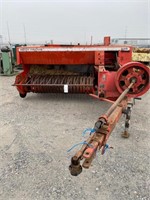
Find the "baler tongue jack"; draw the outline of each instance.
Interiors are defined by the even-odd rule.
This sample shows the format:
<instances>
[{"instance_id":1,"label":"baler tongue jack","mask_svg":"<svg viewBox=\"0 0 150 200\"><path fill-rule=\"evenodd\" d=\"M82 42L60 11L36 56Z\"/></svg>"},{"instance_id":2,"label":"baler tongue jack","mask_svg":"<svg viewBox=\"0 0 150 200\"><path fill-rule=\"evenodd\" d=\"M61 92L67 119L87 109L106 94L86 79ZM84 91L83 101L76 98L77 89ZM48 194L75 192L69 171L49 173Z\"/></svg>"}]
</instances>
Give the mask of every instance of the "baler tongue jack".
<instances>
[{"instance_id":1,"label":"baler tongue jack","mask_svg":"<svg viewBox=\"0 0 150 200\"><path fill-rule=\"evenodd\" d=\"M103 149L102 150L102 154L104 154L106 149L107 147L108 149L107 141L116 124L120 118L123 112L127 116L129 116L129 113L124 111L128 111L128 108L133 104L129 103L127 98L126 97L127 94L134 85L136 83L136 79L132 78L130 85L127 88L118 98L112 105L105 114L100 117L99 118L95 124L94 128L95 132L86 140L81 148L71 159L71 164L69 168L71 175L75 176L79 175L82 171L82 167L87 168L89 168L96 154L97 150ZM128 117L126 119L125 128L125 132L127 136L127 132L126 125ZM82 160L84 159L82 166L81 167L80 161ZM129 104L130 106L128 106L128 102ZM128 127L129 129L129 125L128 123Z\"/></svg>"}]
</instances>

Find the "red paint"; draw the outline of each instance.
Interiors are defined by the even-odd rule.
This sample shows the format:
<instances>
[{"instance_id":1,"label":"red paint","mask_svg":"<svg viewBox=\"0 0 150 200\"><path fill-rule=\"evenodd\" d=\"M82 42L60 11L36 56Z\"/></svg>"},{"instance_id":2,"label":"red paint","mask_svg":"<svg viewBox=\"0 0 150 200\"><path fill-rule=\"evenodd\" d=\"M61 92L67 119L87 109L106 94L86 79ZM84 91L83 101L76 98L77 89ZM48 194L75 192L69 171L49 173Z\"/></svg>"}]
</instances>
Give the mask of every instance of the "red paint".
<instances>
[{"instance_id":1,"label":"red paint","mask_svg":"<svg viewBox=\"0 0 150 200\"><path fill-rule=\"evenodd\" d=\"M130 79L136 77L137 81L136 88L134 85L133 91L134 93L127 96L134 97L144 94L149 88L149 71L147 67L139 63L131 62L132 56L132 47L124 45L110 45L110 37L104 37L104 45L57 45L35 46L26 46L17 48L17 63L23 65L23 73L17 75L15 83L19 92L19 93L23 94L29 92L34 92L34 86L26 85L29 76L30 66L33 65L38 65L41 67L45 67L45 65L78 65L81 69L83 65L93 66L94 75L93 73L92 77L95 81L93 84L92 95L95 97L102 99L114 100L117 99L124 89L125 90L130 83ZM142 70L140 76L145 72L147 73L145 82L141 77L138 78L136 72L133 72L133 68L137 66L141 67ZM122 88L119 82L123 79L122 74L124 70L130 66L132 74L128 73L128 74L125 78L125 84ZM138 89L138 84L142 84L143 82L144 88L139 93ZM43 92L42 89L43 85L41 88L41 92Z\"/></svg>"}]
</instances>

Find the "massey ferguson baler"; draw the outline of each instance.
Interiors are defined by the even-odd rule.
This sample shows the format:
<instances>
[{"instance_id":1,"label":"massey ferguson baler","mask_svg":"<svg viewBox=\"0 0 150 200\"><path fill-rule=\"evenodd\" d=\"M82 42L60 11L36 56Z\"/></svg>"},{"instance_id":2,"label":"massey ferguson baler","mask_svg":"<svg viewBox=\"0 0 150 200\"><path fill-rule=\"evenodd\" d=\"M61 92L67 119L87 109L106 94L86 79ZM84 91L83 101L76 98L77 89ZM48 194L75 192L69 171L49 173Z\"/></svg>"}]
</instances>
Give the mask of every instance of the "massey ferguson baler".
<instances>
[{"instance_id":1,"label":"massey ferguson baler","mask_svg":"<svg viewBox=\"0 0 150 200\"><path fill-rule=\"evenodd\" d=\"M90 136L83 144L81 148L72 158L69 168L72 175L76 175L80 174L82 170L82 166L88 169L95 156L96 152L102 148L102 155L108 147L107 141L116 124L123 113L126 115L124 137L128 137L129 136L128 132L130 117L134 99L146 93L149 89L149 76L150 78L149 68L140 62L132 62L132 47L124 45L110 45L110 37L104 37L104 45L55 45L17 47L17 63L23 65L23 72L22 72L16 76L15 85L21 97L24 98L28 92L39 93L86 93L101 100L109 101L112 105L106 113L99 117L94 126L90 131ZM81 167L80 160L84 160Z\"/></svg>"}]
</instances>

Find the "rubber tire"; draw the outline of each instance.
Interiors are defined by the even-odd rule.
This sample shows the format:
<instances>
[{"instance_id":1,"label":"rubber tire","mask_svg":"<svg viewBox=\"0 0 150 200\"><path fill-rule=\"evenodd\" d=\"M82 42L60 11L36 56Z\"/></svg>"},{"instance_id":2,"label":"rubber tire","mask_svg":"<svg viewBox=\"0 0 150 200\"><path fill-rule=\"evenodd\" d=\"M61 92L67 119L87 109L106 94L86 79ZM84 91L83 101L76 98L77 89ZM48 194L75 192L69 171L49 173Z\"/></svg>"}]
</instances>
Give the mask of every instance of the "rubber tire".
<instances>
[{"instance_id":1,"label":"rubber tire","mask_svg":"<svg viewBox=\"0 0 150 200\"><path fill-rule=\"evenodd\" d=\"M25 98L27 94L25 92L24 94L20 93L19 94L21 98Z\"/></svg>"}]
</instances>

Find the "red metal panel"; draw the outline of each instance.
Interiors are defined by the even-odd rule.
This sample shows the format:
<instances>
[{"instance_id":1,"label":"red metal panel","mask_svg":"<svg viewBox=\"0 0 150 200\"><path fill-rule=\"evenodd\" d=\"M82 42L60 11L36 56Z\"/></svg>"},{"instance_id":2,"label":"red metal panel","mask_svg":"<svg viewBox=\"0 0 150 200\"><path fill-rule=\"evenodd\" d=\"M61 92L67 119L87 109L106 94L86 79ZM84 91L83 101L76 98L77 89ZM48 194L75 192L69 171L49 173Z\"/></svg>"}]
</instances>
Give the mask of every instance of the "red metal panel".
<instances>
[{"instance_id":1,"label":"red metal panel","mask_svg":"<svg viewBox=\"0 0 150 200\"><path fill-rule=\"evenodd\" d=\"M102 94L104 94L104 98L117 98L120 94L117 89L115 83L115 77L117 72L111 72L104 70L105 71L100 71L98 74L98 91L99 95Z\"/></svg>"},{"instance_id":2,"label":"red metal panel","mask_svg":"<svg viewBox=\"0 0 150 200\"><path fill-rule=\"evenodd\" d=\"M27 64L57 64L55 65L64 64L94 64L96 60L97 64L103 64L104 60L105 60L104 56L104 52L108 52L107 54L109 59L109 55L111 55L111 52L119 52L118 55L118 60L121 65L127 62L131 61L131 51L130 47L124 46L115 46L111 45L107 46L97 45L90 45L92 46L86 45L79 45L73 46L65 45L61 46L57 45L50 45L48 46L34 46L18 47L17 50L17 63L20 64L20 63ZM97 56L100 54L99 58L101 62L98 61L97 58L95 60L95 52L99 52Z\"/></svg>"},{"instance_id":3,"label":"red metal panel","mask_svg":"<svg viewBox=\"0 0 150 200\"><path fill-rule=\"evenodd\" d=\"M103 51L96 51L95 54L95 65L104 65L105 63L105 52Z\"/></svg>"},{"instance_id":4,"label":"red metal panel","mask_svg":"<svg viewBox=\"0 0 150 200\"><path fill-rule=\"evenodd\" d=\"M109 44L110 46L110 36L105 36L104 39L104 45L108 46Z\"/></svg>"},{"instance_id":5,"label":"red metal panel","mask_svg":"<svg viewBox=\"0 0 150 200\"><path fill-rule=\"evenodd\" d=\"M118 63L121 65L123 65L127 63L132 61L132 51L119 51L118 56Z\"/></svg>"},{"instance_id":6,"label":"red metal panel","mask_svg":"<svg viewBox=\"0 0 150 200\"><path fill-rule=\"evenodd\" d=\"M67 65L72 64L80 64L78 65L85 64L93 64L94 62L94 52L90 51L92 52L20 52L20 56L23 63L26 64L50 64L54 65L65 64Z\"/></svg>"},{"instance_id":7,"label":"red metal panel","mask_svg":"<svg viewBox=\"0 0 150 200\"><path fill-rule=\"evenodd\" d=\"M22 63L21 60L20 56L19 47L16 48L16 53L17 63L18 65Z\"/></svg>"}]
</instances>

